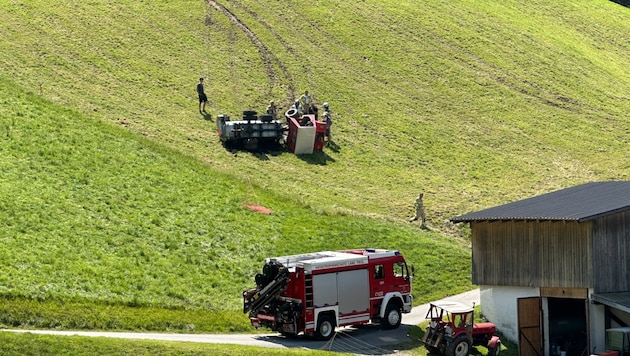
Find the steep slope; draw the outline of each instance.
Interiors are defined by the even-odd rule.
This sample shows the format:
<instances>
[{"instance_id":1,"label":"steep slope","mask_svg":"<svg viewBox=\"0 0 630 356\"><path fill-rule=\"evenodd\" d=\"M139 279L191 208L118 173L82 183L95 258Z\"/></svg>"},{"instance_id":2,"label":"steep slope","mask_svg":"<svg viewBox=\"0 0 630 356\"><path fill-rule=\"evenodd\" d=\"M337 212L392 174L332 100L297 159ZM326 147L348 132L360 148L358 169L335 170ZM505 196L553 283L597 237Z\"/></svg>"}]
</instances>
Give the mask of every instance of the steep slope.
<instances>
[{"instance_id":1,"label":"steep slope","mask_svg":"<svg viewBox=\"0 0 630 356\"><path fill-rule=\"evenodd\" d=\"M434 225L442 225L451 215L590 180L627 178L628 126L628 43L622 39L628 30L628 9L607 1L465 2L323 1L311 2L212 1L207 4L158 2L150 7L141 4L101 3L92 17L93 5L70 2L58 7L31 0L30 5L4 5L3 67L23 84L49 98L95 116L127 125L130 129L166 143L207 162L220 171L237 176L250 176L253 183L320 208L333 209L402 220L417 189L426 190ZM244 109L262 110L270 98L286 106L305 89L310 89L319 102L330 101L335 113L335 141L339 148L314 157L277 156L265 162L253 155L233 156L218 145L213 120L203 120L195 111L194 83L200 75L207 76L213 114L226 113L236 116ZM313 195L301 188L312 182L323 182L328 188Z\"/></svg>"},{"instance_id":2,"label":"steep slope","mask_svg":"<svg viewBox=\"0 0 630 356\"><path fill-rule=\"evenodd\" d=\"M465 239L450 239L466 233L448 223L453 215L591 180L628 179L630 172L629 48L630 10L607 1L421 1L177 1L60 1L55 3L35 0L0 4L1 135L3 255L16 263L5 265L0 293L42 299L70 299L176 308L238 308L240 289L248 287L260 261L266 256L310 250L370 246L400 248L420 270L414 287L419 301L469 286L469 255ZM271 98L285 107L306 88L321 102L330 101L334 112L333 147L318 155L298 157L284 152L249 153L225 151L216 137L214 117L221 112L237 116L244 109L262 110ZM414 229L406 223L417 190L424 190L431 232ZM199 76L206 76L213 117L205 118L197 114L194 86ZM268 217L243 209L243 203L263 204L275 212Z\"/></svg>"}]
</instances>

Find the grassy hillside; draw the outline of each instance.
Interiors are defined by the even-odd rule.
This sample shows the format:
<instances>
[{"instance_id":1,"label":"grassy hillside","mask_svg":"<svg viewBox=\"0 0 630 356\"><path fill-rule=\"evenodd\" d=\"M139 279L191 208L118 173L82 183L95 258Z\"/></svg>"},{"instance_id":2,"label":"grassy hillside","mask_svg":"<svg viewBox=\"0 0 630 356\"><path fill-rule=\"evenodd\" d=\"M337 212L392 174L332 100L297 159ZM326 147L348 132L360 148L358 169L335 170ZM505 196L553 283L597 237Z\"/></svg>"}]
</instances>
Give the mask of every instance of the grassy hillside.
<instances>
[{"instance_id":1,"label":"grassy hillside","mask_svg":"<svg viewBox=\"0 0 630 356\"><path fill-rule=\"evenodd\" d=\"M424 232L421 237L416 228L358 216L318 213L253 186L251 180L226 176L195 160L117 127L91 120L76 112L51 104L8 84L7 78L0 85L0 94L6 99L0 113L7 118L1 147L4 154L0 160L3 173L0 192L2 231L0 254L3 261L0 290L7 300L0 302L1 318L5 323L64 327L211 330L250 330L241 309L241 291L254 285L253 276L260 272L265 257L300 252L368 246L398 248L410 254L410 262L426 267L439 267L440 271L421 277L416 292L421 300L470 288L469 277L460 271L469 271L469 252L455 241L440 239L436 233ZM271 215L258 214L245 208L247 204L260 204L273 210ZM444 253L459 258L455 263L440 258ZM150 307L176 309L156 314Z\"/></svg>"},{"instance_id":2,"label":"grassy hillside","mask_svg":"<svg viewBox=\"0 0 630 356\"><path fill-rule=\"evenodd\" d=\"M48 335L22 334L15 334L4 332L0 336L2 343L2 354L7 355L108 355L114 356L135 355L215 355L219 356L242 355L276 355L280 354L287 355L343 355L340 353L332 353L328 351L291 349L271 349L234 345L219 345L195 342L175 342L115 339L92 337L63 337Z\"/></svg>"},{"instance_id":3,"label":"grassy hillside","mask_svg":"<svg viewBox=\"0 0 630 356\"><path fill-rule=\"evenodd\" d=\"M455 215L588 181L630 178L630 97L629 50L630 10L608 1L402 1L151 1L53 1L0 2L0 108L1 132L0 220L2 224L0 291L4 297L5 323L80 327L81 314L58 316L59 300L103 308L107 306L158 307L182 312L162 323L139 316L125 323L105 313L93 318L97 327L158 328L177 320L183 330L191 319L198 329L248 327L238 310L241 290L250 286L265 256L328 249L370 246L401 249L420 270L413 286L419 302L470 288L470 256L464 230L447 222ZM225 151L216 137L214 118L222 112L236 117L244 109L262 110L271 98L285 107L307 88L319 102L330 101L334 113L333 146L320 155L296 156L283 152L250 153ZM423 189L431 231L421 231L405 222L418 191ZM199 116L194 89L198 76L206 77L212 117ZM195 312L239 314L238 318L200 325ZM271 207L272 215L255 214L242 206L249 203ZM38 307L15 302L23 299L44 304Z\"/></svg>"}]
</instances>

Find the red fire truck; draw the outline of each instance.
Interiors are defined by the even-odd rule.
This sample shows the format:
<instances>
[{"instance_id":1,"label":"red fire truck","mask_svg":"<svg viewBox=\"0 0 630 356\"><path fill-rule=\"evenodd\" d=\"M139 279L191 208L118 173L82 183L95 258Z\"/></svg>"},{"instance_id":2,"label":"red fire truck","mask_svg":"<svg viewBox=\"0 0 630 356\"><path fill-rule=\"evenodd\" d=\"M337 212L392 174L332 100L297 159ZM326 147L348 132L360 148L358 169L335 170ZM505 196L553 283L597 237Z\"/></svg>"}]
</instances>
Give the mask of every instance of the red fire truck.
<instances>
[{"instance_id":1,"label":"red fire truck","mask_svg":"<svg viewBox=\"0 0 630 356\"><path fill-rule=\"evenodd\" d=\"M243 291L244 313L249 313L251 324L255 327L266 327L286 335L306 334L320 340L329 340L333 335L336 327L373 323L378 323L385 329L397 328L401 324L402 313L410 313L412 306L411 283L412 277L404 258L398 251L379 249L357 249L359 250L327 251L271 258L267 258L261 273L256 275L256 287Z\"/></svg>"}]
</instances>

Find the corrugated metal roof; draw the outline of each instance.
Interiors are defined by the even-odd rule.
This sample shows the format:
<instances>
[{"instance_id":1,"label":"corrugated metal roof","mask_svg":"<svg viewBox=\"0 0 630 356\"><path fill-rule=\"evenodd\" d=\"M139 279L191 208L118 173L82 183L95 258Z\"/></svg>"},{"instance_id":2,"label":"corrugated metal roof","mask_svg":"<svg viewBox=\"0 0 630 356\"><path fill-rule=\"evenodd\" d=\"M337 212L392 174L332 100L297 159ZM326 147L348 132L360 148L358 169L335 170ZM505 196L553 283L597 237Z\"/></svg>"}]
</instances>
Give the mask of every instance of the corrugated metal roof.
<instances>
[{"instance_id":1,"label":"corrugated metal roof","mask_svg":"<svg viewBox=\"0 0 630 356\"><path fill-rule=\"evenodd\" d=\"M526 199L487 209L458 216L451 219L453 223L490 220L565 220L583 222L607 215L623 211L630 210L630 181L610 181L608 182L593 182L552 192Z\"/></svg>"}]
</instances>

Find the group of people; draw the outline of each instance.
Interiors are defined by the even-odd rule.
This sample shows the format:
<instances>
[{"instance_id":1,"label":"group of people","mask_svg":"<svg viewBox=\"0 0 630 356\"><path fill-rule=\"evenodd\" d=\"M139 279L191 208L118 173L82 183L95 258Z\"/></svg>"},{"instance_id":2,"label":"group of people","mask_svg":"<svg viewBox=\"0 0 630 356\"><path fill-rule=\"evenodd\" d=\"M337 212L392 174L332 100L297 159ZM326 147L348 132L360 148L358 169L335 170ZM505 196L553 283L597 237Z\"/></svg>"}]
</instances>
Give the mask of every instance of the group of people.
<instances>
[{"instance_id":1,"label":"group of people","mask_svg":"<svg viewBox=\"0 0 630 356\"><path fill-rule=\"evenodd\" d=\"M318 120L318 109L315 105L308 91L305 91L303 95L301 95L299 99L295 101L291 108L297 110L299 115L314 114ZM204 78L200 76L196 89L199 101L199 112L203 115L206 111L206 106L208 102L208 99L204 89ZM332 125L332 118L328 101L323 103L324 112L322 121L326 123L326 144L330 146L331 138L330 129ZM277 108L274 103L274 101L270 101L269 105L266 110L266 114L271 115L275 121L277 118Z\"/></svg>"},{"instance_id":2,"label":"group of people","mask_svg":"<svg viewBox=\"0 0 630 356\"><path fill-rule=\"evenodd\" d=\"M319 111L307 90L299 99L295 101L291 108L297 111L298 115L315 115L316 119L319 120ZM326 131L325 135L326 139L326 146L330 145L331 139L331 135L332 117L329 102L324 102L323 104L324 112L322 116L322 121L326 123ZM266 110L267 115L272 115L274 121L277 117L277 108L274 103L274 101L270 101L269 105Z\"/></svg>"},{"instance_id":3,"label":"group of people","mask_svg":"<svg viewBox=\"0 0 630 356\"><path fill-rule=\"evenodd\" d=\"M299 115L314 114L318 120L318 110L307 90L302 96L293 104L291 108L297 110ZM421 227L426 228L426 215L424 211L424 206L423 199L424 195L421 191L414 202L415 214L408 222L412 222L421 219ZM332 120L329 102L324 102L322 105L324 109L323 117L322 121L326 123L326 145L330 145L331 139L330 129L332 125ZM203 85L204 78L202 77L197 85L197 91L199 99L199 112L204 113L208 99L205 93ZM274 103L274 101L270 101L269 105L266 110L266 114L271 115L275 121L277 118L277 108Z\"/></svg>"}]
</instances>

